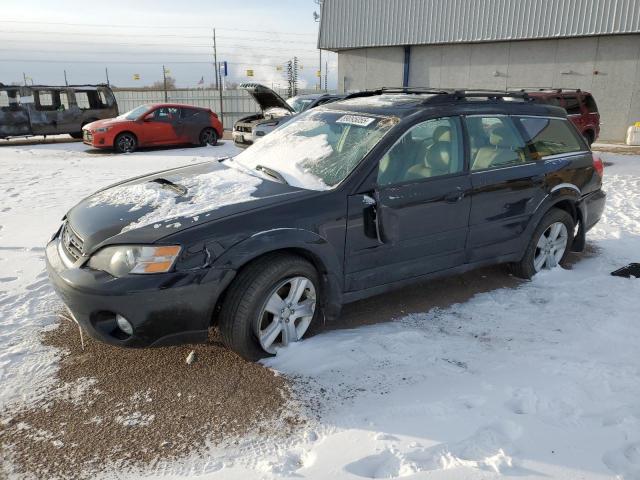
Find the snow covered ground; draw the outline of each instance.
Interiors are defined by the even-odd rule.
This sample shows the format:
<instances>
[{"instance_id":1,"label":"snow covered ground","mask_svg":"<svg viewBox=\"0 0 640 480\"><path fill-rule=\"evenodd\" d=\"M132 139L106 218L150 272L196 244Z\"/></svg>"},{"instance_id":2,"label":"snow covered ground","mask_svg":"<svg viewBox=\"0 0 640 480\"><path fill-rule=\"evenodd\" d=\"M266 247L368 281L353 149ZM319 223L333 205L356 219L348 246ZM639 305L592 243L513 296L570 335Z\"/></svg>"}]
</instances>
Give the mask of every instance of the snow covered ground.
<instances>
[{"instance_id":1,"label":"snow covered ground","mask_svg":"<svg viewBox=\"0 0 640 480\"><path fill-rule=\"evenodd\" d=\"M608 201L605 216L589 235L589 251L569 270L559 269L539 274L533 281L477 295L465 303L406 316L389 323L323 333L284 350L265 364L297 380L323 401L320 418L299 435L305 440L265 450L257 449L231 461L221 452L215 469L171 467L166 470L208 479L287 478L329 479L406 478L417 479L557 478L570 479L640 478L640 280L611 277L609 272L630 262L640 262L640 156L603 154L603 160L614 163L604 171ZM200 161L202 156L223 156L235 150L230 141L221 147L146 152L125 156L86 152L82 144L74 143L0 148L0 187L5 193L0 209L0 406L12 401L26 401L36 396L56 368L55 354L39 345L35 332L55 321L56 301L43 270L43 246L66 209L100 186L148 171Z\"/></svg>"}]
</instances>

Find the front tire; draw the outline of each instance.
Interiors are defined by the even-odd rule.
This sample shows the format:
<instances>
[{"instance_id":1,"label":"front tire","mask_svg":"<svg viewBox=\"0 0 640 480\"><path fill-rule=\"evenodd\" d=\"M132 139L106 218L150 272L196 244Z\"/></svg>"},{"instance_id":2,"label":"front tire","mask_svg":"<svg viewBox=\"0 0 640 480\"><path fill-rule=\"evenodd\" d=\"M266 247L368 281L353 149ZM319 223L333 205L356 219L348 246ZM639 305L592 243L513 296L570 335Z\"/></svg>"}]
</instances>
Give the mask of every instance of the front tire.
<instances>
[{"instance_id":1,"label":"front tire","mask_svg":"<svg viewBox=\"0 0 640 480\"><path fill-rule=\"evenodd\" d=\"M115 138L114 143L114 148L117 153L132 153L136 150L137 146L137 139L133 134L129 133L121 133Z\"/></svg>"},{"instance_id":2,"label":"front tire","mask_svg":"<svg viewBox=\"0 0 640 480\"><path fill-rule=\"evenodd\" d=\"M542 219L536 228L529 244L521 261L512 265L513 273L520 278L529 279L541 270L554 268L558 265L562 265L566 259L571 247L575 225L573 218L564 210L553 208Z\"/></svg>"},{"instance_id":3,"label":"front tire","mask_svg":"<svg viewBox=\"0 0 640 480\"><path fill-rule=\"evenodd\" d=\"M258 259L243 269L230 287L220 311L218 327L224 344L245 359L253 361L275 354L277 349L287 347L290 343L300 340L312 324L318 322L320 309L315 307L319 304L320 286L318 273L312 264L300 257L283 253L275 253Z\"/></svg>"},{"instance_id":4,"label":"front tire","mask_svg":"<svg viewBox=\"0 0 640 480\"><path fill-rule=\"evenodd\" d=\"M203 129L200 135L199 141L201 146L205 146L209 145L213 146L217 145L218 141L218 135L215 129L210 127Z\"/></svg>"}]
</instances>

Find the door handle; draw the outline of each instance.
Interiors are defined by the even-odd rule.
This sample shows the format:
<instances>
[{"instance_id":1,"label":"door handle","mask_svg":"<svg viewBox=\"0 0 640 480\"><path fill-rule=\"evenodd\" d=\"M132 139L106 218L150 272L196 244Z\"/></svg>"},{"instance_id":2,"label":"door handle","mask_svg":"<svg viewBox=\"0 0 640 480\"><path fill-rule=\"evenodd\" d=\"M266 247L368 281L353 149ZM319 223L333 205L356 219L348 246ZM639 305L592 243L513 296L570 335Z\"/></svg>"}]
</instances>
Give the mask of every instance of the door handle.
<instances>
[{"instance_id":1,"label":"door handle","mask_svg":"<svg viewBox=\"0 0 640 480\"><path fill-rule=\"evenodd\" d=\"M456 203L460 201L464 198L465 194L464 190L460 187L456 187L455 191L446 195L445 194L444 200L448 203Z\"/></svg>"}]
</instances>

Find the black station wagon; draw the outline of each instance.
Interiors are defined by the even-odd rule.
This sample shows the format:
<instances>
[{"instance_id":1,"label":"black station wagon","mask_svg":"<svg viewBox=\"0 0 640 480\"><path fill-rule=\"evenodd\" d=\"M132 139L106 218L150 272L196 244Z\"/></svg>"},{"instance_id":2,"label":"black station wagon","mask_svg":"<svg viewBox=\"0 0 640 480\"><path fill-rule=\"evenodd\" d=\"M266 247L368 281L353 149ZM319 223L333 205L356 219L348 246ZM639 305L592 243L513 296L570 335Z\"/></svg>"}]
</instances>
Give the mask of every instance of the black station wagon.
<instances>
[{"instance_id":1,"label":"black station wagon","mask_svg":"<svg viewBox=\"0 0 640 480\"><path fill-rule=\"evenodd\" d=\"M209 327L216 324L225 343L245 358L258 359L302 338L311 323L337 318L343 304L429 278L458 273L488 264L509 263L516 274L525 278L563 263L569 251L582 251L586 233L600 218L606 201L602 186L603 166L559 107L533 103L527 93L414 89L384 90L354 93L347 99L305 112L236 157L169 170L128 180L95 193L70 210L45 250L50 278L74 319L92 336L114 345L137 347L206 341Z\"/></svg>"}]
</instances>

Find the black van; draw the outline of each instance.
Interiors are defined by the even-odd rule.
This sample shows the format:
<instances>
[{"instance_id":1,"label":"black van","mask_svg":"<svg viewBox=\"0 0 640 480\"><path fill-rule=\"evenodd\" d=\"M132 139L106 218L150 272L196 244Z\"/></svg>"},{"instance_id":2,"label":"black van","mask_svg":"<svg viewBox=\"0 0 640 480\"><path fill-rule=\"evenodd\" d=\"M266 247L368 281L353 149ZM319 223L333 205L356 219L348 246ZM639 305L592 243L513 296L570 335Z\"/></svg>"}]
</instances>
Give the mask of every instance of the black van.
<instances>
[{"instance_id":1,"label":"black van","mask_svg":"<svg viewBox=\"0 0 640 480\"><path fill-rule=\"evenodd\" d=\"M7 86L0 83L0 139L12 137L43 135L69 134L75 138L82 138L82 129L84 125L99 119L112 118L118 115L118 106L114 95L110 87L106 85L43 86Z\"/></svg>"}]
</instances>

